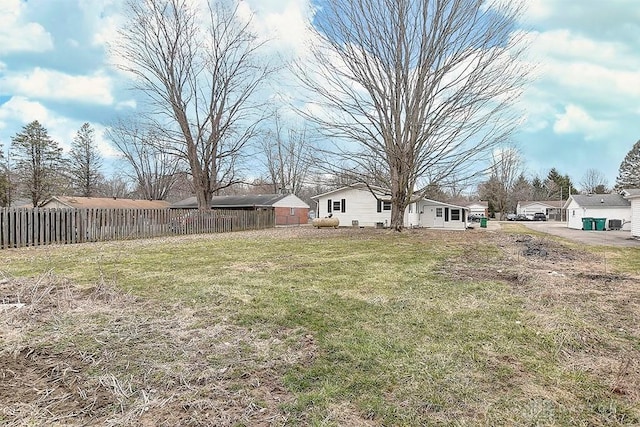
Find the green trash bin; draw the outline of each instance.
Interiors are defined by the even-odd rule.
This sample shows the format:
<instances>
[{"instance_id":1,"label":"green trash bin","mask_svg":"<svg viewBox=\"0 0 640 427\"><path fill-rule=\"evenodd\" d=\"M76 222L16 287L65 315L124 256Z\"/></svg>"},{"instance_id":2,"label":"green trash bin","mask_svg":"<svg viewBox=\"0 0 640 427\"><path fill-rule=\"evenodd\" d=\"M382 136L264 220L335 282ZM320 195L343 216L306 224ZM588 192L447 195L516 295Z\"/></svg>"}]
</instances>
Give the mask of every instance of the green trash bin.
<instances>
[{"instance_id":1,"label":"green trash bin","mask_svg":"<svg viewBox=\"0 0 640 427\"><path fill-rule=\"evenodd\" d=\"M582 229L588 231L593 230L593 224L594 218L588 217L584 217L582 218L582 222L583 226Z\"/></svg>"},{"instance_id":2,"label":"green trash bin","mask_svg":"<svg viewBox=\"0 0 640 427\"><path fill-rule=\"evenodd\" d=\"M487 219L486 217L482 217L480 220L480 227L483 228L487 228Z\"/></svg>"},{"instance_id":3,"label":"green trash bin","mask_svg":"<svg viewBox=\"0 0 640 427\"><path fill-rule=\"evenodd\" d=\"M595 229L598 231L604 231L606 228L606 218L593 218L595 225Z\"/></svg>"}]
</instances>

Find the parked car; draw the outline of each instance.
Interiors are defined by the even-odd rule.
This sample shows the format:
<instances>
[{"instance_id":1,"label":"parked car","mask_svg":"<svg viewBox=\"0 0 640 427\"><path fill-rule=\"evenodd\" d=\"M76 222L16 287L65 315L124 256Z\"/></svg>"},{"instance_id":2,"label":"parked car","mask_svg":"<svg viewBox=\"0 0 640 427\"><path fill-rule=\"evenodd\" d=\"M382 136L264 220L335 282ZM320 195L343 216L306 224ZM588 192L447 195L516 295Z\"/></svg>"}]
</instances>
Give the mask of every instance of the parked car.
<instances>
[{"instance_id":1,"label":"parked car","mask_svg":"<svg viewBox=\"0 0 640 427\"><path fill-rule=\"evenodd\" d=\"M518 215L513 213L510 213L506 215L506 220L510 221L514 221L516 220Z\"/></svg>"},{"instance_id":2,"label":"parked car","mask_svg":"<svg viewBox=\"0 0 640 427\"><path fill-rule=\"evenodd\" d=\"M484 215L478 214L471 214L468 216L468 220L472 222L480 222Z\"/></svg>"},{"instance_id":3,"label":"parked car","mask_svg":"<svg viewBox=\"0 0 640 427\"><path fill-rule=\"evenodd\" d=\"M528 221L531 219L524 214L517 214L516 218L514 219L517 221Z\"/></svg>"},{"instance_id":4,"label":"parked car","mask_svg":"<svg viewBox=\"0 0 640 427\"><path fill-rule=\"evenodd\" d=\"M534 213L533 218L534 221L547 221L547 218L545 214L543 213Z\"/></svg>"}]
</instances>

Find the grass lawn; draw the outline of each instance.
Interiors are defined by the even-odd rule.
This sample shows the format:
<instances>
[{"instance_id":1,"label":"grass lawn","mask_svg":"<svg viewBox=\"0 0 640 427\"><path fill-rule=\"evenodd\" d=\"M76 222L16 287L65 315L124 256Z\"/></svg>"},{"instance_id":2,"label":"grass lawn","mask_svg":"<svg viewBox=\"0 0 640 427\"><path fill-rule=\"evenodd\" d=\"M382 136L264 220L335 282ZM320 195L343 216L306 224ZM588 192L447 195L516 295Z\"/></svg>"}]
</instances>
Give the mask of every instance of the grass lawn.
<instances>
[{"instance_id":1,"label":"grass lawn","mask_svg":"<svg viewBox=\"0 0 640 427\"><path fill-rule=\"evenodd\" d=\"M223 235L8 250L1 252L0 273L0 323L0 425L287 425L339 426L506 425L543 426L639 425L640 417L640 249L603 249L610 258L605 269L596 253L519 229L496 232L469 230L465 232L353 230L279 229ZM524 248L543 248L539 255L523 256Z\"/></svg>"}]
</instances>

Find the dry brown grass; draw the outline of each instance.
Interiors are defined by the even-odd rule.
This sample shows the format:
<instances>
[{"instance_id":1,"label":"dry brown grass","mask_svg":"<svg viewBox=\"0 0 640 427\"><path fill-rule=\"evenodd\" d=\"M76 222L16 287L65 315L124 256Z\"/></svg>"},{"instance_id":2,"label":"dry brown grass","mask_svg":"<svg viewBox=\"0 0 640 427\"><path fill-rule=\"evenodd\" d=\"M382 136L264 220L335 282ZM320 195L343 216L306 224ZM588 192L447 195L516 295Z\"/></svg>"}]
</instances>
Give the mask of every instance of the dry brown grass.
<instances>
[{"instance_id":1,"label":"dry brown grass","mask_svg":"<svg viewBox=\"0 0 640 427\"><path fill-rule=\"evenodd\" d=\"M34 280L5 278L0 283L0 343L0 424L10 426L37 425L134 425L165 426L186 425L272 425L287 422L279 407L294 397L281 385L282 369L294 364L304 364L313 357L315 345L312 338L297 331L282 330L276 335L267 335L255 330L249 330L183 307L164 307L123 294L105 281L92 288L82 289L51 274L47 274Z\"/></svg>"}]
</instances>

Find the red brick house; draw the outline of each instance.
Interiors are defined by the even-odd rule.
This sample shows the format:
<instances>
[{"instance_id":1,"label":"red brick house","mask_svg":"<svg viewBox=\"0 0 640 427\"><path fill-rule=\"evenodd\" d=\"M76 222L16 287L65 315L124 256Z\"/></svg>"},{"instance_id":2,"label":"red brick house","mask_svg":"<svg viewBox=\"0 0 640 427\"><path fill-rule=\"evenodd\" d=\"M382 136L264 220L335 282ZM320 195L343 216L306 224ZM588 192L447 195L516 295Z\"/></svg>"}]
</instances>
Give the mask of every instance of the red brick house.
<instances>
[{"instance_id":1,"label":"red brick house","mask_svg":"<svg viewBox=\"0 0 640 427\"><path fill-rule=\"evenodd\" d=\"M310 206L293 194L265 194L263 195L250 195L212 196L212 209L247 209L251 210L266 209L273 209L275 214L276 221L276 225L296 225L307 224ZM197 201L195 196L172 204L171 208L192 209L197 208Z\"/></svg>"}]
</instances>

